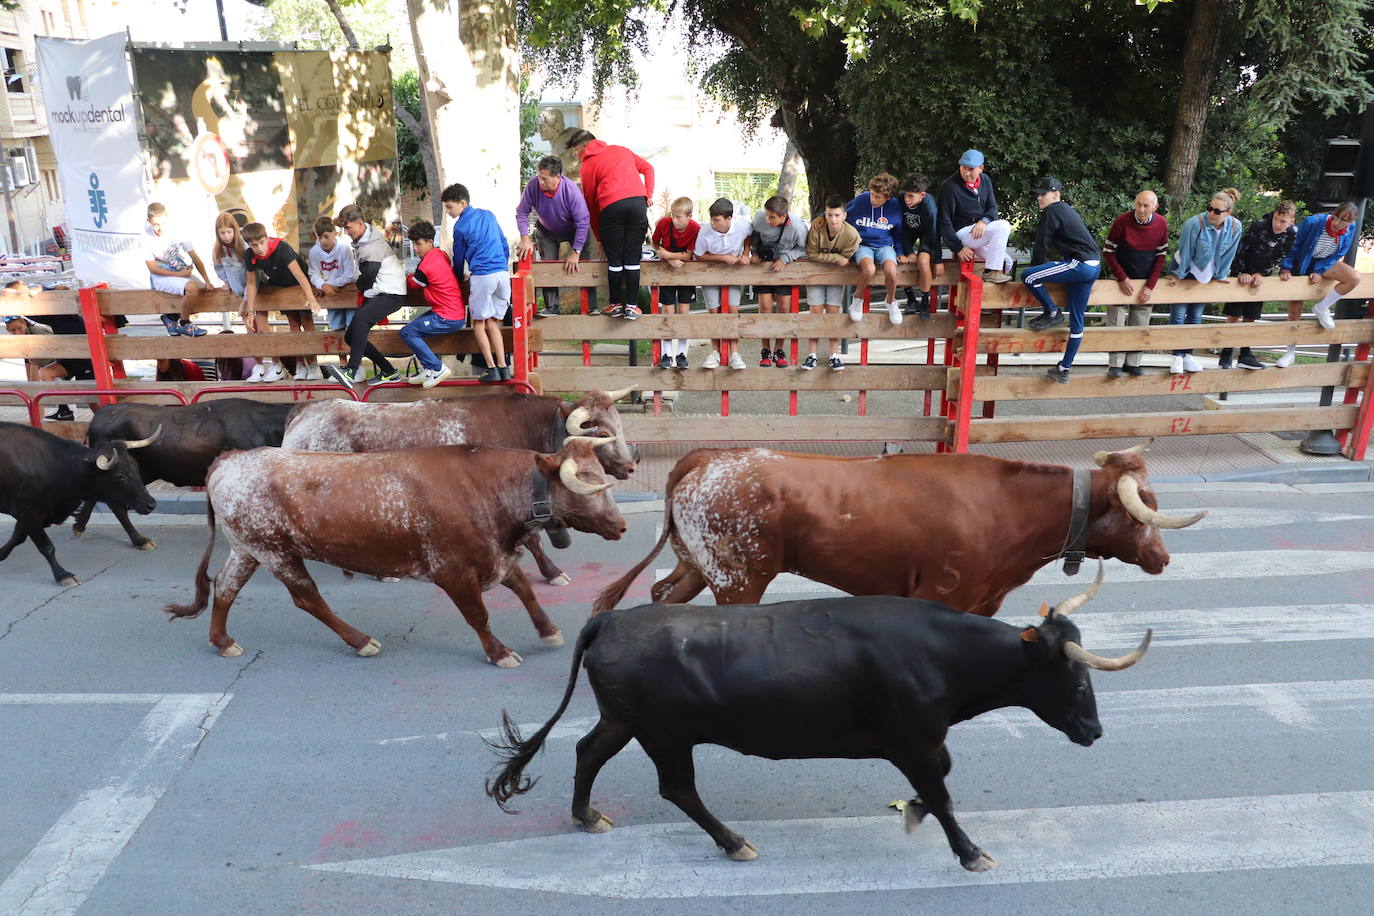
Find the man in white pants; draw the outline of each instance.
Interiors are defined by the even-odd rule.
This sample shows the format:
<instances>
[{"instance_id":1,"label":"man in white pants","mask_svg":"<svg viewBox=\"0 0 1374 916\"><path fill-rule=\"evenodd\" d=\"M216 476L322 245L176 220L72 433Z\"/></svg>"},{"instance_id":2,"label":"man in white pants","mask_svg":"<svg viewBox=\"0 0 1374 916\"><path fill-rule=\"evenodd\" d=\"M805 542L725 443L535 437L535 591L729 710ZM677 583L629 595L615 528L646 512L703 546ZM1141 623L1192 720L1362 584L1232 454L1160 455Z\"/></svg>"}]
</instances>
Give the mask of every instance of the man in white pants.
<instances>
[{"instance_id":1,"label":"man in white pants","mask_svg":"<svg viewBox=\"0 0 1374 916\"><path fill-rule=\"evenodd\" d=\"M986 262L983 278L986 282L1003 283L1010 281L1012 264L1005 254L1011 230L1009 222L1000 218L992 180L984 174L985 157L978 149L968 149L960 157L957 173L951 175L941 184L937 197L938 223L942 241L962 262L980 258Z\"/></svg>"}]
</instances>

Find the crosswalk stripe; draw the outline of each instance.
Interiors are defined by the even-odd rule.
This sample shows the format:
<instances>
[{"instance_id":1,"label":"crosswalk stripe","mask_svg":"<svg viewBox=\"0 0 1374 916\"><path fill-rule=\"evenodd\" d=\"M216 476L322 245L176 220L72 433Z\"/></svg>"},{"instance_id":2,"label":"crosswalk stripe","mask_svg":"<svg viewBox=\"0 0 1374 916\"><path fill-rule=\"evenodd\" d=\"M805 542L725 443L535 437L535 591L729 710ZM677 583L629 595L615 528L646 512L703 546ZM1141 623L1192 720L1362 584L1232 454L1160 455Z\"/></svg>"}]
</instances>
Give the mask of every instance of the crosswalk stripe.
<instances>
[{"instance_id":1,"label":"crosswalk stripe","mask_svg":"<svg viewBox=\"0 0 1374 916\"><path fill-rule=\"evenodd\" d=\"M1282 796L1225 798L960 813L961 825L1001 866L992 872L971 875L957 867L939 827L930 818L911 838L903 834L898 816L726 822L760 849L760 859L747 864L728 861L696 824L678 822L619 827L596 837L570 830L556 835L305 867L318 870L591 896L649 899L824 893L1051 882L1243 870L1374 864L1374 791L1351 791Z\"/></svg>"}]
</instances>

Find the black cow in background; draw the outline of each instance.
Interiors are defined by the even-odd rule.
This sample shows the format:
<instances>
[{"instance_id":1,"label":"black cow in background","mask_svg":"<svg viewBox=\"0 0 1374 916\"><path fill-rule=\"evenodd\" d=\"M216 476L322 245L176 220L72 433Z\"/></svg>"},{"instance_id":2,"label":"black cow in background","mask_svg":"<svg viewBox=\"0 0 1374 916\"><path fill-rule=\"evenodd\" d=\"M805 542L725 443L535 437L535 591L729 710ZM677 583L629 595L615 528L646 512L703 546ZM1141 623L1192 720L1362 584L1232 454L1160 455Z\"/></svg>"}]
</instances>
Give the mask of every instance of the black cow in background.
<instances>
[{"instance_id":1,"label":"black cow in background","mask_svg":"<svg viewBox=\"0 0 1374 916\"><path fill-rule=\"evenodd\" d=\"M55 549L44 528L64 521L84 500L105 502L126 518L129 508L147 515L157 504L147 491L138 464L130 451L152 445L161 431L155 427L148 436L135 441L113 440L93 449L22 424L0 422L0 512L13 516L17 524L11 537L0 549L0 561L6 560L14 548L29 538L49 563L55 580L66 588L79 584L75 576L60 565L55 556Z\"/></svg>"},{"instance_id":2,"label":"black cow in background","mask_svg":"<svg viewBox=\"0 0 1374 916\"><path fill-rule=\"evenodd\" d=\"M140 455L138 465L144 484L160 479L177 486L204 486L210 464L223 452L281 445L289 413L298 405L291 403L265 403L244 398L222 398L185 406L123 403L98 408L87 431L87 445L97 449L117 440L146 437L153 428L161 426L161 438ZM153 550L157 543L138 532L130 522L126 508L110 504L134 547ZM83 535L95 503L103 500L89 498L79 509L72 529L75 536Z\"/></svg>"}]
</instances>

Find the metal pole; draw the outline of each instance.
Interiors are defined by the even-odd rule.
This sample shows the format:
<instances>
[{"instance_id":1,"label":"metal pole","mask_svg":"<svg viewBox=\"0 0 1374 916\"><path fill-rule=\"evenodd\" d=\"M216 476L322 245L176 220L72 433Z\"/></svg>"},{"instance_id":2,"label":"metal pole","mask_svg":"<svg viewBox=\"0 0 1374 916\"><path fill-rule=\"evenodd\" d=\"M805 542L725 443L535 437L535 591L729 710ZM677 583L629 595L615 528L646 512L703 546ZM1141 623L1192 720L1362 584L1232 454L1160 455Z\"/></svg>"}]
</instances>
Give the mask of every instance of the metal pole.
<instances>
[{"instance_id":1,"label":"metal pole","mask_svg":"<svg viewBox=\"0 0 1374 916\"><path fill-rule=\"evenodd\" d=\"M227 27L225 17L223 0L216 0L216 6L218 18L218 22L222 41L228 42Z\"/></svg>"},{"instance_id":2,"label":"metal pole","mask_svg":"<svg viewBox=\"0 0 1374 916\"><path fill-rule=\"evenodd\" d=\"M19 247L13 199L13 167L7 164L0 167L0 180L3 184L3 194L6 212L10 249L16 255L24 254Z\"/></svg>"}]
</instances>

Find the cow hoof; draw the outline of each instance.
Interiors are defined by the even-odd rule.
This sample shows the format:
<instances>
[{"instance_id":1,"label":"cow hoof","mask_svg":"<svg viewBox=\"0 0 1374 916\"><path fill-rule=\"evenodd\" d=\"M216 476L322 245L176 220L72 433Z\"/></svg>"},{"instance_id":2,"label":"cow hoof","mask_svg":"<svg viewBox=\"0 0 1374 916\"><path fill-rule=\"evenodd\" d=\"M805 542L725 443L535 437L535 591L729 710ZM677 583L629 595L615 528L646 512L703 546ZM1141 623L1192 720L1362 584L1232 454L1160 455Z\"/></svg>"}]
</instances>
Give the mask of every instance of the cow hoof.
<instances>
[{"instance_id":1,"label":"cow hoof","mask_svg":"<svg viewBox=\"0 0 1374 916\"><path fill-rule=\"evenodd\" d=\"M903 824L906 833L910 834L920 825L927 812L924 806L918 802L913 801L908 803L903 812Z\"/></svg>"},{"instance_id":2,"label":"cow hoof","mask_svg":"<svg viewBox=\"0 0 1374 916\"><path fill-rule=\"evenodd\" d=\"M73 525L72 532L72 537L79 538L83 536L85 532L85 528L79 528Z\"/></svg>"},{"instance_id":3,"label":"cow hoof","mask_svg":"<svg viewBox=\"0 0 1374 916\"><path fill-rule=\"evenodd\" d=\"M548 584L552 586L565 586L571 583L570 577L565 573L561 572L556 576L547 580Z\"/></svg>"},{"instance_id":4,"label":"cow hoof","mask_svg":"<svg viewBox=\"0 0 1374 916\"><path fill-rule=\"evenodd\" d=\"M735 861L750 861L755 860L758 856L758 851L749 841L744 840L740 848L733 852L728 854L729 858Z\"/></svg>"},{"instance_id":5,"label":"cow hoof","mask_svg":"<svg viewBox=\"0 0 1374 916\"><path fill-rule=\"evenodd\" d=\"M58 580L58 584L65 588L69 588L74 587L80 584L78 579L75 576L70 575Z\"/></svg>"},{"instance_id":6,"label":"cow hoof","mask_svg":"<svg viewBox=\"0 0 1374 916\"><path fill-rule=\"evenodd\" d=\"M147 539L144 541L136 545L137 549L147 551L155 550L158 547L154 539Z\"/></svg>"},{"instance_id":7,"label":"cow hoof","mask_svg":"<svg viewBox=\"0 0 1374 916\"><path fill-rule=\"evenodd\" d=\"M507 669L517 667L523 660L519 654L513 651L509 651L506 655L494 662L496 666Z\"/></svg>"},{"instance_id":8,"label":"cow hoof","mask_svg":"<svg viewBox=\"0 0 1374 916\"><path fill-rule=\"evenodd\" d=\"M375 576L374 578L378 581L385 583L396 583L400 581L399 577L385 576Z\"/></svg>"},{"instance_id":9,"label":"cow hoof","mask_svg":"<svg viewBox=\"0 0 1374 916\"><path fill-rule=\"evenodd\" d=\"M984 852L980 851L977 857L968 862L961 862L961 865L967 870L973 872L981 872L990 871L996 868L998 864L994 859Z\"/></svg>"},{"instance_id":10,"label":"cow hoof","mask_svg":"<svg viewBox=\"0 0 1374 916\"><path fill-rule=\"evenodd\" d=\"M380 650L381 646L377 640L369 638L368 643L356 650L358 656L363 657L370 657L376 655Z\"/></svg>"},{"instance_id":11,"label":"cow hoof","mask_svg":"<svg viewBox=\"0 0 1374 916\"><path fill-rule=\"evenodd\" d=\"M565 644L565 638L561 632L557 631L549 635L540 637L542 642L551 646L561 646Z\"/></svg>"},{"instance_id":12,"label":"cow hoof","mask_svg":"<svg viewBox=\"0 0 1374 916\"><path fill-rule=\"evenodd\" d=\"M603 815L598 814L596 820L589 824L582 824L585 832L593 834L600 834L608 832L613 828L613 822Z\"/></svg>"},{"instance_id":13,"label":"cow hoof","mask_svg":"<svg viewBox=\"0 0 1374 916\"><path fill-rule=\"evenodd\" d=\"M234 641L227 647L221 650L219 654L223 657L230 658L241 656L243 652L242 647Z\"/></svg>"}]
</instances>

